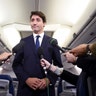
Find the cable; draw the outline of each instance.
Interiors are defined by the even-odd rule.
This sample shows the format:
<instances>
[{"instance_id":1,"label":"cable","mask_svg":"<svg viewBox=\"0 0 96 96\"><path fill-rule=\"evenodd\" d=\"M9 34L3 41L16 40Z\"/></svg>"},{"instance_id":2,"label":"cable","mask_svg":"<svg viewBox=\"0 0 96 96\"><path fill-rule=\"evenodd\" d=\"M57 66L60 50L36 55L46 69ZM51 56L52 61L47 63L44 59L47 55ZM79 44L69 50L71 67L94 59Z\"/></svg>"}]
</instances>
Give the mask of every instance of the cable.
<instances>
[{"instance_id":1,"label":"cable","mask_svg":"<svg viewBox=\"0 0 96 96\"><path fill-rule=\"evenodd\" d=\"M47 95L49 96L49 90L48 79L46 79L47 91ZM47 77L47 76L46 75L46 77Z\"/></svg>"}]
</instances>

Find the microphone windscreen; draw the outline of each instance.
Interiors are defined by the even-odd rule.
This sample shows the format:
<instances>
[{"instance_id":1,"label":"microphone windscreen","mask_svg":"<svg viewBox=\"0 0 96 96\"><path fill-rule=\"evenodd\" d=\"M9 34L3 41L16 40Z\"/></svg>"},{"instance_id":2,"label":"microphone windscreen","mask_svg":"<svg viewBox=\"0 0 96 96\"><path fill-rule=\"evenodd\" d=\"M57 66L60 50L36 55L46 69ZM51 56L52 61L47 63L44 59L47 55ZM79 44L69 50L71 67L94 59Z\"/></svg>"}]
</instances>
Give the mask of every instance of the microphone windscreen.
<instances>
[{"instance_id":1,"label":"microphone windscreen","mask_svg":"<svg viewBox=\"0 0 96 96\"><path fill-rule=\"evenodd\" d=\"M38 55L40 59L42 59L44 54L43 52L43 48L41 47L39 47L38 50Z\"/></svg>"},{"instance_id":2,"label":"microphone windscreen","mask_svg":"<svg viewBox=\"0 0 96 96\"><path fill-rule=\"evenodd\" d=\"M14 47L13 47L12 51L13 53L17 53L24 45L24 41L22 41L19 43Z\"/></svg>"},{"instance_id":3,"label":"microphone windscreen","mask_svg":"<svg viewBox=\"0 0 96 96\"><path fill-rule=\"evenodd\" d=\"M63 52L65 52L59 45L58 47L58 43L56 39L52 38L50 41L50 44L55 47L56 47Z\"/></svg>"},{"instance_id":4,"label":"microphone windscreen","mask_svg":"<svg viewBox=\"0 0 96 96\"><path fill-rule=\"evenodd\" d=\"M50 44L54 46L58 45L58 43L56 39L52 38L51 37Z\"/></svg>"}]
</instances>

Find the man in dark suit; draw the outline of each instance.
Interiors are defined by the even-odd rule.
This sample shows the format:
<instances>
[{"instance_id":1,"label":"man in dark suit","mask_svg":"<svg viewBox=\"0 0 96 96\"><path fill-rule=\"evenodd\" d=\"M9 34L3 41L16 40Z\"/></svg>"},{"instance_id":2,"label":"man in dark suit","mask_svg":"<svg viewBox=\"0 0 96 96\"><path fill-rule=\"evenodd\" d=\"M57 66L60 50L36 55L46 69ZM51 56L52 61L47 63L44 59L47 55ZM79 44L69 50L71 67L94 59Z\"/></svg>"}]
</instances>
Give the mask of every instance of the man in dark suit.
<instances>
[{"instance_id":1,"label":"man in dark suit","mask_svg":"<svg viewBox=\"0 0 96 96\"><path fill-rule=\"evenodd\" d=\"M46 18L44 14L42 12L38 11L33 11L32 13L31 11L30 22L33 33L32 35L22 39L21 41L24 41L24 46L18 51L16 55L12 66L15 73L19 82L18 90L17 95L18 96L51 96L55 96L54 87L54 85L57 79L57 76L50 71L47 71L47 74L44 73L44 69L43 68L40 64L40 59L38 55L38 49L36 49L36 44L35 46L37 35L39 35L39 46L41 46L43 50L43 57L51 63L53 63L58 66L61 67L62 67L61 59L59 50L57 48L53 48L53 47L49 42L51 38L51 37L48 36L44 34L44 27L46 22ZM42 56L41 57L42 59Z\"/></svg>"}]
</instances>

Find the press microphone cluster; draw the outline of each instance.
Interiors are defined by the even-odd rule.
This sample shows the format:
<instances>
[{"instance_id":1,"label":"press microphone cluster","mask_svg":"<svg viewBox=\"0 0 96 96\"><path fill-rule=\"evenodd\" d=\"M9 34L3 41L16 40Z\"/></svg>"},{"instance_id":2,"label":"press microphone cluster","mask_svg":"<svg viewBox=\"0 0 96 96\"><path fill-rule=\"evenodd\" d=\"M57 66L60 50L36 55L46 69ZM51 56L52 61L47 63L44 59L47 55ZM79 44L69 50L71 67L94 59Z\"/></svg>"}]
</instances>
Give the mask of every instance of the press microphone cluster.
<instances>
[{"instance_id":1,"label":"press microphone cluster","mask_svg":"<svg viewBox=\"0 0 96 96\"><path fill-rule=\"evenodd\" d=\"M64 53L66 49L67 50L72 50L70 48L66 48L66 47L61 48L58 44L57 40L53 38L52 37L49 43L53 46L56 47Z\"/></svg>"},{"instance_id":2,"label":"press microphone cluster","mask_svg":"<svg viewBox=\"0 0 96 96\"><path fill-rule=\"evenodd\" d=\"M44 54L43 49L44 48L40 47L38 49L38 55L40 59L43 59L44 58ZM46 75L47 75L47 70L45 69L47 69L45 65L43 68Z\"/></svg>"}]
</instances>

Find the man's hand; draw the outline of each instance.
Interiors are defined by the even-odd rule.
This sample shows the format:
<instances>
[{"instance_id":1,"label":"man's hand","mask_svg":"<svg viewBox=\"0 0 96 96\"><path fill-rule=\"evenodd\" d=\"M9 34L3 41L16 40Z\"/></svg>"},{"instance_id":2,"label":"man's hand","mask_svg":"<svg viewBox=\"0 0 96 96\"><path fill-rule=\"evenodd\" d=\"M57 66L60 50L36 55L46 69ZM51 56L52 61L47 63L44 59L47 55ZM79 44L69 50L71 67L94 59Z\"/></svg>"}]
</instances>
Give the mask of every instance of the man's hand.
<instances>
[{"instance_id":1,"label":"man's hand","mask_svg":"<svg viewBox=\"0 0 96 96\"><path fill-rule=\"evenodd\" d=\"M41 81L38 85L39 89L43 90L44 89L48 86L50 82L48 78L45 78L41 79Z\"/></svg>"},{"instance_id":2,"label":"man's hand","mask_svg":"<svg viewBox=\"0 0 96 96\"><path fill-rule=\"evenodd\" d=\"M40 89L42 90L46 88L50 83L49 79L47 78L40 79L36 78L30 78L32 77L28 78L26 81L26 84L31 88L35 90Z\"/></svg>"},{"instance_id":3,"label":"man's hand","mask_svg":"<svg viewBox=\"0 0 96 96\"><path fill-rule=\"evenodd\" d=\"M77 59L77 57L75 57L72 53L67 52L65 53L64 54L65 58L66 57L68 63L75 63Z\"/></svg>"},{"instance_id":4,"label":"man's hand","mask_svg":"<svg viewBox=\"0 0 96 96\"><path fill-rule=\"evenodd\" d=\"M31 88L35 90L38 89L38 84L42 83L41 82L41 80L37 78L30 78L32 77L28 78L26 81L26 84Z\"/></svg>"}]
</instances>

